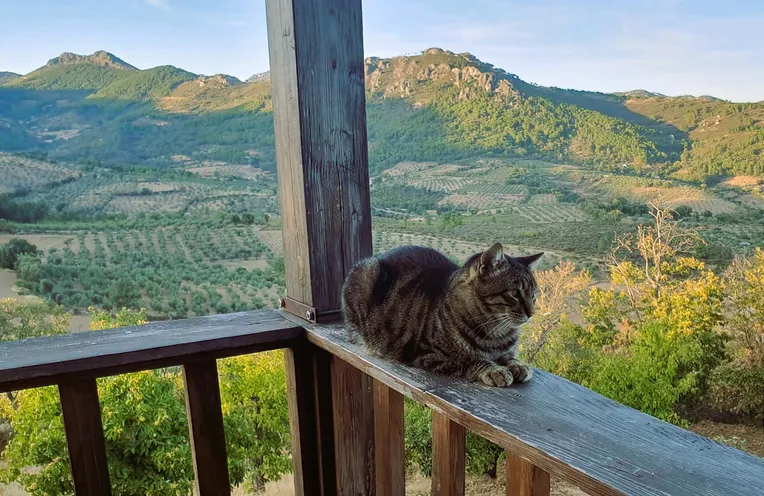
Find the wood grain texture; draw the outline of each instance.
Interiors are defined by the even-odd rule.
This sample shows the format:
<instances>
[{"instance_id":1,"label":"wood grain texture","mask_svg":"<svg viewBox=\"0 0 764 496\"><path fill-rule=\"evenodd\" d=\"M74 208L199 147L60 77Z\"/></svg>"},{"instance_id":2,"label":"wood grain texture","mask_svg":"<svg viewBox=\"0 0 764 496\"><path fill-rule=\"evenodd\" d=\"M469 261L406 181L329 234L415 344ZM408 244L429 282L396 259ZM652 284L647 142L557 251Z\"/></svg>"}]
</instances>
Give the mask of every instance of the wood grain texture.
<instances>
[{"instance_id":1,"label":"wood grain texture","mask_svg":"<svg viewBox=\"0 0 764 496\"><path fill-rule=\"evenodd\" d=\"M375 441L376 492L377 496L405 496L405 454L404 431L404 400L401 394L378 381L374 381L374 409Z\"/></svg>"},{"instance_id":2,"label":"wood grain texture","mask_svg":"<svg viewBox=\"0 0 764 496\"><path fill-rule=\"evenodd\" d=\"M319 314L339 310L341 288L345 276L355 262L372 254L364 74L361 0L267 0L266 5L278 173L286 274L286 290L289 297L316 308Z\"/></svg>"},{"instance_id":3,"label":"wood grain texture","mask_svg":"<svg viewBox=\"0 0 764 496\"><path fill-rule=\"evenodd\" d=\"M333 436L331 408L331 385L328 364L316 355L327 355L324 351L306 343L285 350L285 361L291 437L293 458L293 470L296 496L319 494L324 495L335 494L336 482L333 445ZM327 401L330 411L326 412Z\"/></svg>"},{"instance_id":4,"label":"wood grain texture","mask_svg":"<svg viewBox=\"0 0 764 496\"><path fill-rule=\"evenodd\" d=\"M274 311L257 311L146 324L142 326L80 333L0 343L0 392L53 384L78 377L104 376L181 364L191 358L219 358L288 346L305 335L301 326L290 323Z\"/></svg>"},{"instance_id":5,"label":"wood grain texture","mask_svg":"<svg viewBox=\"0 0 764 496\"><path fill-rule=\"evenodd\" d=\"M500 389L440 377L370 356L359 346L349 342L346 332L340 325L306 325L308 340L363 371L384 384L458 422L469 430L501 446L547 472L565 479L592 495L761 496L764 492L764 460L720 444L615 402L569 381L538 370L529 383Z\"/></svg>"},{"instance_id":6,"label":"wood grain texture","mask_svg":"<svg viewBox=\"0 0 764 496\"><path fill-rule=\"evenodd\" d=\"M375 483L373 389L373 382L370 377L342 360L335 357L331 363L335 458L337 474L337 494L344 496L374 495L376 488Z\"/></svg>"},{"instance_id":7,"label":"wood grain texture","mask_svg":"<svg viewBox=\"0 0 764 496\"><path fill-rule=\"evenodd\" d=\"M433 453L432 468L432 496L463 496L465 492L465 454L466 432L465 428L444 415L433 411L432 418Z\"/></svg>"},{"instance_id":8,"label":"wood grain texture","mask_svg":"<svg viewBox=\"0 0 764 496\"><path fill-rule=\"evenodd\" d=\"M60 383L59 390L75 491L77 496L109 496L111 492L104 437L96 382L94 378Z\"/></svg>"},{"instance_id":9,"label":"wood grain texture","mask_svg":"<svg viewBox=\"0 0 764 496\"><path fill-rule=\"evenodd\" d=\"M215 359L206 360L188 363L183 366L183 374L193 462L196 494L200 496L231 496L228 470L224 428L217 368Z\"/></svg>"},{"instance_id":10,"label":"wood grain texture","mask_svg":"<svg viewBox=\"0 0 764 496\"><path fill-rule=\"evenodd\" d=\"M507 496L550 496L550 477L548 473L521 458L510 453L507 453L507 461L506 492Z\"/></svg>"}]
</instances>

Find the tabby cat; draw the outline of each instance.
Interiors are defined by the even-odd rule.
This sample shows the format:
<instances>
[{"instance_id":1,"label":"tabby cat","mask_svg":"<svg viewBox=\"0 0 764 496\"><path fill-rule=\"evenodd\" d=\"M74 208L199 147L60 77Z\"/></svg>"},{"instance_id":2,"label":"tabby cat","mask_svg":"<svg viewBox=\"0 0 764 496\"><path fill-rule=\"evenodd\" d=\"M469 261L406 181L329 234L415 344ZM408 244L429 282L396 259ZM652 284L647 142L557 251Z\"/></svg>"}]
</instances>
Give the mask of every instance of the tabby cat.
<instances>
[{"instance_id":1,"label":"tabby cat","mask_svg":"<svg viewBox=\"0 0 764 496\"><path fill-rule=\"evenodd\" d=\"M461 268L437 251L426 247L408 246L395 249L380 256L364 259L353 267L347 277L342 292L342 308L346 323L354 336L360 336L370 353L440 374L459 377L493 386L504 387L516 382L527 382L531 377L533 369L515 358L520 326L533 316L538 287L531 271L541 259L543 253L522 257L505 256L501 243L497 243L484 252L475 254Z\"/></svg>"}]
</instances>

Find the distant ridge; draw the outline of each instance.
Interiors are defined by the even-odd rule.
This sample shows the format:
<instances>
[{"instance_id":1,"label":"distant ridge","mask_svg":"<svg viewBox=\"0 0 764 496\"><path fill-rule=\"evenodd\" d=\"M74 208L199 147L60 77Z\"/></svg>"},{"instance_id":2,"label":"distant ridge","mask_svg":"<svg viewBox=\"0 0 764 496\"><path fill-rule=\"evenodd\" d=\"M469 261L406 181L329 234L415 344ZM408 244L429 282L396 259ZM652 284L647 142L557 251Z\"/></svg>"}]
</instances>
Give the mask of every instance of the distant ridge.
<instances>
[{"instance_id":1,"label":"distant ridge","mask_svg":"<svg viewBox=\"0 0 764 496\"><path fill-rule=\"evenodd\" d=\"M11 72L4 71L0 71L0 85L2 85L6 83L8 83L21 77L21 76L22 75Z\"/></svg>"},{"instance_id":2,"label":"distant ridge","mask_svg":"<svg viewBox=\"0 0 764 496\"><path fill-rule=\"evenodd\" d=\"M48 61L46 66L65 65L81 64L83 63L118 69L134 70L138 69L112 54L105 51L101 50L89 55L82 55L66 52Z\"/></svg>"},{"instance_id":3,"label":"distant ridge","mask_svg":"<svg viewBox=\"0 0 764 496\"><path fill-rule=\"evenodd\" d=\"M661 97L665 97L665 95L656 92L652 92L642 89L633 90L624 92L616 92L612 93L613 95L626 97L629 98L644 98Z\"/></svg>"},{"instance_id":4,"label":"distant ridge","mask_svg":"<svg viewBox=\"0 0 764 496\"><path fill-rule=\"evenodd\" d=\"M270 81L270 73L271 72L267 71L266 72L258 73L255 74L246 80L247 83L266 81Z\"/></svg>"}]
</instances>

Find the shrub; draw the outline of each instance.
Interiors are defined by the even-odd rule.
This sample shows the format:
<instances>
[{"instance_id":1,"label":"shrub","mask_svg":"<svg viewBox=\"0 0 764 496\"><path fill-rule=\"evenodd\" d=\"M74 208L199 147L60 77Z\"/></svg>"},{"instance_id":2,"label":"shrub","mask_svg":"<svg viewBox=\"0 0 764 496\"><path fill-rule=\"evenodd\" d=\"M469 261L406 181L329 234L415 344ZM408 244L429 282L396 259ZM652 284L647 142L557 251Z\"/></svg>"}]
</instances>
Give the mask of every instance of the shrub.
<instances>
[{"instance_id":1,"label":"shrub","mask_svg":"<svg viewBox=\"0 0 764 496\"><path fill-rule=\"evenodd\" d=\"M38 251L36 246L23 239L17 238L12 238L8 243L0 247L0 267L2 268L15 269L21 255L30 254L34 254Z\"/></svg>"},{"instance_id":2,"label":"shrub","mask_svg":"<svg viewBox=\"0 0 764 496\"><path fill-rule=\"evenodd\" d=\"M709 396L712 405L718 410L734 414L753 417L760 420L764 418L764 366L748 367L735 363L729 363L718 367L713 372L710 379Z\"/></svg>"},{"instance_id":3,"label":"shrub","mask_svg":"<svg viewBox=\"0 0 764 496\"><path fill-rule=\"evenodd\" d=\"M407 468L418 468L424 475L431 476L432 472L432 413L428 408L407 399L404 404L405 451ZM487 474L495 478L498 462L504 451L498 446L468 431L466 441L466 471L471 474Z\"/></svg>"},{"instance_id":4,"label":"shrub","mask_svg":"<svg viewBox=\"0 0 764 496\"><path fill-rule=\"evenodd\" d=\"M174 368L127 374L99 379L98 386L113 494L128 496L146 495L171 496L190 493L193 486L193 473L181 371ZM232 483L260 489L266 481L275 480L291 470L288 412L282 351L254 354L219 361L222 407L225 426L229 468ZM18 480L32 496L49 496L74 493L59 397L55 386L21 391L0 401L0 418L9 421L14 434L2 457L7 465L0 473L5 481ZM97 329L145 323L145 311L122 310L116 314L93 311L92 328ZM39 467L39 471L31 472L24 470L30 466Z\"/></svg>"}]
</instances>

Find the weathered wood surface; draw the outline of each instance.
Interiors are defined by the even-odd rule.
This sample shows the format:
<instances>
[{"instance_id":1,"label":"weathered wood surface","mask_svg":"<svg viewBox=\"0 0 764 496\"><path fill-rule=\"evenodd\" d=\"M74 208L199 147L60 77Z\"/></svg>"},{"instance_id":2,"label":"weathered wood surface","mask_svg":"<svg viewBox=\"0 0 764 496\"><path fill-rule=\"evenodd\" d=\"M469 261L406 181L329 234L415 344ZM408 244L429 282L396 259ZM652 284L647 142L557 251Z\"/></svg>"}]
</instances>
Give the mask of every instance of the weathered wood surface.
<instances>
[{"instance_id":1,"label":"weathered wood surface","mask_svg":"<svg viewBox=\"0 0 764 496\"><path fill-rule=\"evenodd\" d=\"M188 363L183 366L187 414L188 418L195 480L195 493L200 496L231 496L221 401L216 359L207 359Z\"/></svg>"},{"instance_id":2,"label":"weathered wood surface","mask_svg":"<svg viewBox=\"0 0 764 496\"><path fill-rule=\"evenodd\" d=\"M336 484L331 404L331 386L329 366L326 352L308 343L303 343L287 349L285 353L285 363L292 449L295 496L301 496L319 494L324 496L336 494Z\"/></svg>"},{"instance_id":3,"label":"weathered wood surface","mask_svg":"<svg viewBox=\"0 0 764 496\"><path fill-rule=\"evenodd\" d=\"M372 253L365 98L363 39L361 0L267 0L266 4L278 173L286 274L286 294L293 299L316 308L319 314L340 310L340 290L345 276L354 263Z\"/></svg>"},{"instance_id":4,"label":"weathered wood surface","mask_svg":"<svg viewBox=\"0 0 764 496\"><path fill-rule=\"evenodd\" d=\"M75 491L77 496L107 496L111 494L110 482L96 381L93 377L74 381L69 381L59 384L59 390Z\"/></svg>"},{"instance_id":5,"label":"weathered wood surface","mask_svg":"<svg viewBox=\"0 0 764 496\"><path fill-rule=\"evenodd\" d=\"M405 453L404 430L404 400L401 394L378 381L374 381L374 413L375 437L376 496L405 496Z\"/></svg>"},{"instance_id":6,"label":"weathered wood surface","mask_svg":"<svg viewBox=\"0 0 764 496\"><path fill-rule=\"evenodd\" d=\"M373 405L373 382L370 377L346 362L335 357L331 362L331 374L334 429L334 441L337 476L337 494L343 496L369 496L375 494L375 439Z\"/></svg>"},{"instance_id":7,"label":"weathered wood surface","mask_svg":"<svg viewBox=\"0 0 764 496\"><path fill-rule=\"evenodd\" d=\"M91 376L108 375L181 364L191 356L215 358L285 347L304 335L304 330L272 311L258 311L153 323L140 326L0 343L0 392L58 383L63 379L86 375Z\"/></svg>"},{"instance_id":8,"label":"weathered wood surface","mask_svg":"<svg viewBox=\"0 0 764 496\"><path fill-rule=\"evenodd\" d=\"M541 371L537 372L529 383L500 389L439 377L370 356L359 346L348 341L346 332L340 325L308 325L308 340L362 370L375 379L457 421L469 430L498 444L543 470L566 479L593 495L760 496L764 493L764 460L720 444L617 403L569 381Z\"/></svg>"},{"instance_id":9,"label":"weathered wood surface","mask_svg":"<svg viewBox=\"0 0 764 496\"><path fill-rule=\"evenodd\" d=\"M550 496L550 477L548 473L523 459L510 453L507 453L506 478L506 496Z\"/></svg>"},{"instance_id":10,"label":"weathered wood surface","mask_svg":"<svg viewBox=\"0 0 764 496\"><path fill-rule=\"evenodd\" d=\"M466 432L465 428L444 415L434 411L432 415L433 456L432 463L432 496L464 496L465 490Z\"/></svg>"}]
</instances>

